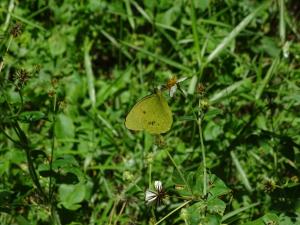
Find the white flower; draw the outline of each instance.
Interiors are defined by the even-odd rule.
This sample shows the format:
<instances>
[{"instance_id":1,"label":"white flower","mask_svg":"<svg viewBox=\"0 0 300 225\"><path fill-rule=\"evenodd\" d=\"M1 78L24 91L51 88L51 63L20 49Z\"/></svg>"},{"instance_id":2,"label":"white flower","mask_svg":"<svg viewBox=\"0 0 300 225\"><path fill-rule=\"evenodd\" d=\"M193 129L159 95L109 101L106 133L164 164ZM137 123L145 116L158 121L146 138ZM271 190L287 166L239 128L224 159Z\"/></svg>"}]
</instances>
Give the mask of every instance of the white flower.
<instances>
[{"instance_id":1,"label":"white flower","mask_svg":"<svg viewBox=\"0 0 300 225\"><path fill-rule=\"evenodd\" d=\"M154 202L157 198L157 193L154 192L150 190L146 190L145 196L145 200L147 204L150 204Z\"/></svg>"},{"instance_id":2,"label":"white flower","mask_svg":"<svg viewBox=\"0 0 300 225\"><path fill-rule=\"evenodd\" d=\"M145 195L145 200L146 204L150 205L151 204L156 203L156 205L162 204L161 203L166 196L166 192L164 190L162 186L162 182L160 181L155 181L154 184L155 191L150 190L146 190Z\"/></svg>"}]
</instances>

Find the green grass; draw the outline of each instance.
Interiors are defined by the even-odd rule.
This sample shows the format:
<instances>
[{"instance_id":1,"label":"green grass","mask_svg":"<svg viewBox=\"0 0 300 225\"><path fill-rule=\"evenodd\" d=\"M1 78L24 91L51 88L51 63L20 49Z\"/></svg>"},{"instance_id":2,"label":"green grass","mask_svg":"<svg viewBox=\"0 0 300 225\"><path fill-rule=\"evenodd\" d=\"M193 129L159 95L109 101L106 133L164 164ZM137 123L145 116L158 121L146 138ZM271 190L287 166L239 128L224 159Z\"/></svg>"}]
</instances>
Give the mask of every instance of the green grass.
<instances>
[{"instance_id":1,"label":"green grass","mask_svg":"<svg viewBox=\"0 0 300 225\"><path fill-rule=\"evenodd\" d=\"M240 1L192 0L138 1L134 0L112 1L76 0L56 1L19 1L12 0L0 2L0 224L70 224L110 225L125 224L235 224L263 225L268 224L300 224L300 184L299 180L300 136L299 104L300 100L300 33L299 14L300 4L295 0ZM172 76L179 78L187 77L173 97L168 96L168 90L163 93L173 113L173 126L167 133L155 136L143 131L136 132L128 130L124 123L127 114L134 104L160 87L164 87ZM150 191L155 195L154 204L147 204L144 197ZM158 180L162 182L163 191L153 184ZM161 205L155 204L159 198Z\"/></svg>"}]
</instances>

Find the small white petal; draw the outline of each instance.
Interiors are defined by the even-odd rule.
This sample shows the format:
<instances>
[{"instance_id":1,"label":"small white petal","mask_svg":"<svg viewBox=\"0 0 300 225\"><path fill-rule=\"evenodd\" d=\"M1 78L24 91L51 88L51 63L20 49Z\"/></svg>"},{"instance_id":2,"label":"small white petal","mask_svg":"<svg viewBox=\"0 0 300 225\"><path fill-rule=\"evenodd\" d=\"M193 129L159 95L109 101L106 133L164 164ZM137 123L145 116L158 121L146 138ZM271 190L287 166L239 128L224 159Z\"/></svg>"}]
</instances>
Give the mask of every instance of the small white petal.
<instances>
[{"instance_id":1,"label":"small white petal","mask_svg":"<svg viewBox=\"0 0 300 225\"><path fill-rule=\"evenodd\" d=\"M162 188L162 182L160 181L155 181L154 184L155 189L159 192L161 192Z\"/></svg>"},{"instance_id":2,"label":"small white petal","mask_svg":"<svg viewBox=\"0 0 300 225\"><path fill-rule=\"evenodd\" d=\"M157 199L157 194L155 192L148 190L146 190L145 196L145 200L147 203L151 203L151 202L155 201L156 197Z\"/></svg>"},{"instance_id":3,"label":"small white petal","mask_svg":"<svg viewBox=\"0 0 300 225\"><path fill-rule=\"evenodd\" d=\"M177 88L177 85L175 85L171 87L169 91L170 98L171 97L173 97L175 92L176 92Z\"/></svg>"}]
</instances>

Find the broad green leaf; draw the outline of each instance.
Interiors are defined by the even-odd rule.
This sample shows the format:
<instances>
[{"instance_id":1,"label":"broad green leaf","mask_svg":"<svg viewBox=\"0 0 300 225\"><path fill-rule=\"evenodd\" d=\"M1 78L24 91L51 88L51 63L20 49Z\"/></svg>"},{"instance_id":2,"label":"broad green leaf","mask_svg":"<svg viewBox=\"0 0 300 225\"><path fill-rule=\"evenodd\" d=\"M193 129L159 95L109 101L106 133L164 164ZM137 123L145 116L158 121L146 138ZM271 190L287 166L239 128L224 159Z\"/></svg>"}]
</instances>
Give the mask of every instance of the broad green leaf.
<instances>
[{"instance_id":1,"label":"broad green leaf","mask_svg":"<svg viewBox=\"0 0 300 225\"><path fill-rule=\"evenodd\" d=\"M213 197L219 197L223 195L229 194L231 190L231 189L227 187L225 183L219 178L215 175L214 174L210 174L208 178L208 186L209 196L211 195Z\"/></svg>"},{"instance_id":2,"label":"broad green leaf","mask_svg":"<svg viewBox=\"0 0 300 225\"><path fill-rule=\"evenodd\" d=\"M198 8L198 7L202 10L208 9L206 8L209 6L210 0L193 0L194 2L195 7Z\"/></svg>"},{"instance_id":3,"label":"broad green leaf","mask_svg":"<svg viewBox=\"0 0 300 225\"><path fill-rule=\"evenodd\" d=\"M50 52L52 56L58 56L62 54L66 51L66 43L65 39L59 32L55 31L54 31L52 36L50 37L48 43L49 41L49 46Z\"/></svg>"},{"instance_id":4,"label":"broad green leaf","mask_svg":"<svg viewBox=\"0 0 300 225\"><path fill-rule=\"evenodd\" d=\"M204 130L204 139L208 141L212 140L216 140L219 135L223 133L223 128L221 123L216 123L212 120L210 121L209 121Z\"/></svg>"},{"instance_id":5,"label":"broad green leaf","mask_svg":"<svg viewBox=\"0 0 300 225\"><path fill-rule=\"evenodd\" d=\"M207 209L210 214L216 214L222 216L224 213L226 206L225 202L221 200L218 198L212 198L214 199L209 199L207 202ZM221 218L220 216L219 221Z\"/></svg>"},{"instance_id":6,"label":"broad green leaf","mask_svg":"<svg viewBox=\"0 0 300 225\"><path fill-rule=\"evenodd\" d=\"M176 188L178 192L179 193L184 196L189 196L199 200L200 199L205 199L205 196L203 196L203 172L202 168L200 168L195 172L184 172L183 175L185 178L188 185L188 188L182 178L178 173L179 172L174 171L172 178ZM207 196L208 194L208 199L212 199L224 195L229 194L230 190L220 178L213 174L207 174L207 178L208 182L207 186L208 188L207 192L208 190Z\"/></svg>"},{"instance_id":7,"label":"broad green leaf","mask_svg":"<svg viewBox=\"0 0 300 225\"><path fill-rule=\"evenodd\" d=\"M201 221L204 217L204 215L200 215L202 214L200 212L205 210L206 206L204 203L205 202L200 202L196 203L182 211L182 215L181 216L187 221L189 225L199 225Z\"/></svg>"},{"instance_id":8,"label":"broad green leaf","mask_svg":"<svg viewBox=\"0 0 300 225\"><path fill-rule=\"evenodd\" d=\"M58 193L59 193L59 200L60 198L59 206L61 205L70 210L76 210L82 206L78 203L80 203L84 200L86 193L86 188L84 184L79 183L79 184L74 185L70 185L64 184L60 185Z\"/></svg>"},{"instance_id":9,"label":"broad green leaf","mask_svg":"<svg viewBox=\"0 0 300 225\"><path fill-rule=\"evenodd\" d=\"M58 139L73 139L75 136L75 127L72 119L66 115L64 114L59 114L56 119L55 128L55 134Z\"/></svg>"}]
</instances>

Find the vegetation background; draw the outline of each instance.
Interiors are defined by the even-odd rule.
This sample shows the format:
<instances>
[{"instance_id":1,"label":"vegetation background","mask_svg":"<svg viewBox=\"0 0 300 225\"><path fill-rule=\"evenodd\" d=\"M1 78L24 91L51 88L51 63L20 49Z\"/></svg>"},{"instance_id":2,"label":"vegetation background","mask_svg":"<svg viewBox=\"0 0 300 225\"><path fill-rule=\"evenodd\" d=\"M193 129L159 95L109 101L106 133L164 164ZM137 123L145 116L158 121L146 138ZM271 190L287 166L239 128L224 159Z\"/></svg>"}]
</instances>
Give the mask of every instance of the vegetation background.
<instances>
[{"instance_id":1,"label":"vegetation background","mask_svg":"<svg viewBox=\"0 0 300 225\"><path fill-rule=\"evenodd\" d=\"M67 0L63 1L47 0L9 0L0 2L1 45L0 76L1 93L0 98L0 224L7 224L184 224L300 224L300 190L299 186L300 132L300 22L300 2L296 0L269 0L265 1L245 0L143 0ZM133 132L126 129L124 122L127 113L138 100L151 93L155 87L165 84L172 76L189 78L180 84L186 95L177 92L172 99L165 94L173 113L173 128L158 139L146 132ZM147 188L159 195L153 186L155 180L160 180L167 195L156 196L154 202L160 197L165 201L161 204L145 204L145 192Z\"/></svg>"}]
</instances>

